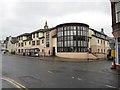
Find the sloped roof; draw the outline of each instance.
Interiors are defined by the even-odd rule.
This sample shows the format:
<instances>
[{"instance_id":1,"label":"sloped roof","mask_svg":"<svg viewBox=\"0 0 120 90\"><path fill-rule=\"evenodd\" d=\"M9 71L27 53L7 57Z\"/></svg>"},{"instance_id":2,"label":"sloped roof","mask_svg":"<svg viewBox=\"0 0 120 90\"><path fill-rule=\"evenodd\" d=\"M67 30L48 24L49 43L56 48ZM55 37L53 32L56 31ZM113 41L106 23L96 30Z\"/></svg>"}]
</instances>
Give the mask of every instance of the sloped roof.
<instances>
[{"instance_id":1,"label":"sloped roof","mask_svg":"<svg viewBox=\"0 0 120 90\"><path fill-rule=\"evenodd\" d=\"M30 33L32 34L40 32L43 32L44 29L40 29L38 30L37 30L33 32Z\"/></svg>"},{"instance_id":2,"label":"sloped roof","mask_svg":"<svg viewBox=\"0 0 120 90\"><path fill-rule=\"evenodd\" d=\"M31 34L29 33L24 33L18 36L17 37L23 36L27 36Z\"/></svg>"},{"instance_id":3,"label":"sloped roof","mask_svg":"<svg viewBox=\"0 0 120 90\"><path fill-rule=\"evenodd\" d=\"M17 43L17 38L16 37L12 37L11 43L13 44Z\"/></svg>"}]
</instances>

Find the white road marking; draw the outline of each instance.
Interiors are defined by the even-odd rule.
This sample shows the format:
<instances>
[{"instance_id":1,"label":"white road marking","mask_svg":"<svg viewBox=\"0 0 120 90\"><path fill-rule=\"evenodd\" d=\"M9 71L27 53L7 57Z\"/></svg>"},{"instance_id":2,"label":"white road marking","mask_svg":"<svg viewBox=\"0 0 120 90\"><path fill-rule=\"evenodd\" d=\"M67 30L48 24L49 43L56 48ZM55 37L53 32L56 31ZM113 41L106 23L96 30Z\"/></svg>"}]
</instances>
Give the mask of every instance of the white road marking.
<instances>
[{"instance_id":1,"label":"white road marking","mask_svg":"<svg viewBox=\"0 0 120 90\"><path fill-rule=\"evenodd\" d=\"M49 73L53 73L54 72L48 71Z\"/></svg>"},{"instance_id":2,"label":"white road marking","mask_svg":"<svg viewBox=\"0 0 120 90\"><path fill-rule=\"evenodd\" d=\"M4 80L10 83L21 90L28 90L26 87L12 79L5 77L0 77L1 80Z\"/></svg>"},{"instance_id":3,"label":"white road marking","mask_svg":"<svg viewBox=\"0 0 120 90\"><path fill-rule=\"evenodd\" d=\"M110 85L109 85L105 85L106 87L113 88L118 88Z\"/></svg>"},{"instance_id":4,"label":"white road marking","mask_svg":"<svg viewBox=\"0 0 120 90\"><path fill-rule=\"evenodd\" d=\"M71 77L74 79L76 77Z\"/></svg>"},{"instance_id":5,"label":"white road marking","mask_svg":"<svg viewBox=\"0 0 120 90\"><path fill-rule=\"evenodd\" d=\"M77 78L79 80L83 80L81 78Z\"/></svg>"}]
</instances>

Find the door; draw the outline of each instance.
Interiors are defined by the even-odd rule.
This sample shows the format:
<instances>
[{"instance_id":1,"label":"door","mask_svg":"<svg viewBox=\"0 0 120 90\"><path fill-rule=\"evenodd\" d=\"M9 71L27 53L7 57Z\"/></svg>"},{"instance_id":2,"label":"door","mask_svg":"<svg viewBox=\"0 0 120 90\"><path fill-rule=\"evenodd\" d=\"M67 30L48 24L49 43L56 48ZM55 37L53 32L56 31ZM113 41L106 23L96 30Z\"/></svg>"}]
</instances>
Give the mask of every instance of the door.
<instances>
[{"instance_id":1,"label":"door","mask_svg":"<svg viewBox=\"0 0 120 90\"><path fill-rule=\"evenodd\" d=\"M53 47L53 56L55 56L55 47Z\"/></svg>"}]
</instances>

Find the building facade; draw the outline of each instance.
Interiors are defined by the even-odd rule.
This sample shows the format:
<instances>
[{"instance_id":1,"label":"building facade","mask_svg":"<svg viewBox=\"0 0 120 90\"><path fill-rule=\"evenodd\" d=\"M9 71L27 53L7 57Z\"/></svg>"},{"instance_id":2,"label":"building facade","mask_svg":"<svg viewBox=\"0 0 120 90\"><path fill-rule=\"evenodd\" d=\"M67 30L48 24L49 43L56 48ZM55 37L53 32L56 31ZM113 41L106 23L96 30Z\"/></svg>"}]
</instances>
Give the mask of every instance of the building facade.
<instances>
[{"instance_id":1,"label":"building facade","mask_svg":"<svg viewBox=\"0 0 120 90\"><path fill-rule=\"evenodd\" d=\"M29 38L30 34L31 33L25 33L23 34L22 34L18 36L17 37L18 42L16 43L17 51L16 49L17 54L23 54L25 52L25 48L30 48L32 47L28 47L32 44L28 42L30 41L31 43L31 38ZM29 43L29 44L28 45L28 43Z\"/></svg>"},{"instance_id":2,"label":"building facade","mask_svg":"<svg viewBox=\"0 0 120 90\"><path fill-rule=\"evenodd\" d=\"M101 32L90 28L89 31L89 48L90 52L98 57L106 57L108 50L110 49L108 36L105 34L103 29L101 29Z\"/></svg>"},{"instance_id":3,"label":"building facade","mask_svg":"<svg viewBox=\"0 0 120 90\"><path fill-rule=\"evenodd\" d=\"M120 69L120 0L116 0L118 1L111 1L111 5L112 17L112 24L113 32L112 33L115 39L115 53L116 51L115 56L115 61L116 67Z\"/></svg>"},{"instance_id":4,"label":"building facade","mask_svg":"<svg viewBox=\"0 0 120 90\"><path fill-rule=\"evenodd\" d=\"M57 26L56 26L58 34L57 32L57 56L61 57L70 58L79 58L83 59L87 58L88 44L88 39L89 25L81 23L63 23L65 24L61 24Z\"/></svg>"},{"instance_id":5,"label":"building facade","mask_svg":"<svg viewBox=\"0 0 120 90\"><path fill-rule=\"evenodd\" d=\"M90 59L105 58L107 51L107 50L109 47L107 37L108 36L103 33L105 32L99 32L93 29L91 29L90 30L89 25L82 23L66 23L60 24L55 27L49 29L46 21L44 28L45 29L40 29L30 33L25 33L17 37L18 41L17 46L17 53L19 54L23 54L27 55L29 54L36 53L40 56L56 56L60 57L69 58L85 59Z\"/></svg>"},{"instance_id":6,"label":"building facade","mask_svg":"<svg viewBox=\"0 0 120 90\"><path fill-rule=\"evenodd\" d=\"M4 43L6 51L10 53L15 53L16 49L17 49L16 45L17 41L17 39L18 38L9 36L8 38L7 36L5 41L4 39Z\"/></svg>"}]
</instances>

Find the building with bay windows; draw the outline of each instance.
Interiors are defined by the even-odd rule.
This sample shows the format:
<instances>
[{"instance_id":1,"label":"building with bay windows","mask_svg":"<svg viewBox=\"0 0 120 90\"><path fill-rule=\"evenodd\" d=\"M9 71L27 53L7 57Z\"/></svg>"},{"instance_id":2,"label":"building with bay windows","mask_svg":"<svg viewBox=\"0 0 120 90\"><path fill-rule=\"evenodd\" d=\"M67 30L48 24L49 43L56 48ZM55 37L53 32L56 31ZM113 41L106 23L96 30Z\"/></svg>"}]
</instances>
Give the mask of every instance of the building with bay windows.
<instances>
[{"instance_id":1,"label":"building with bay windows","mask_svg":"<svg viewBox=\"0 0 120 90\"><path fill-rule=\"evenodd\" d=\"M81 58L81 54L82 56L82 58L86 58L87 57L88 45L88 39L89 25L82 23L63 23L65 24L61 24L57 26L56 25L57 31L57 56L69 58L71 57L72 58Z\"/></svg>"},{"instance_id":2,"label":"building with bay windows","mask_svg":"<svg viewBox=\"0 0 120 90\"><path fill-rule=\"evenodd\" d=\"M39 54L39 56L52 56L50 55L61 57L68 58L85 59L92 59L105 58L107 53L107 51L109 47L107 37L108 36L103 33L105 32L100 32L96 30L89 28L89 25L88 25L84 23L66 23L60 24L52 28L48 28L47 22L46 21L44 28L45 29L40 29L30 33L26 33L18 36L18 41L17 46L18 44L17 52L20 54L26 53L25 55L31 52L31 53L34 52Z\"/></svg>"},{"instance_id":3,"label":"building with bay windows","mask_svg":"<svg viewBox=\"0 0 120 90\"><path fill-rule=\"evenodd\" d=\"M115 55L115 59L116 67L120 69L120 0L114 0L116 1L111 0L111 4L112 18L112 24L113 32L112 33L115 39L115 53L116 51Z\"/></svg>"}]
</instances>

